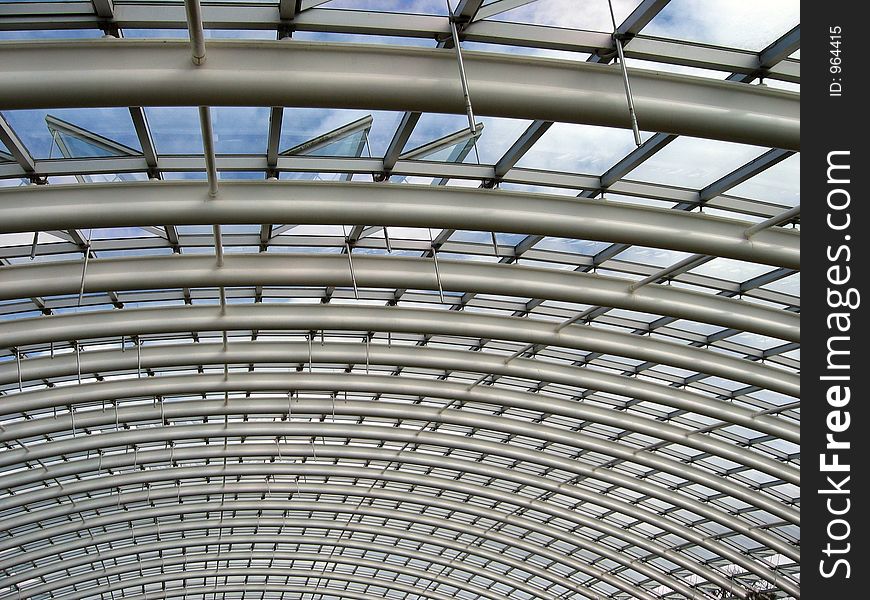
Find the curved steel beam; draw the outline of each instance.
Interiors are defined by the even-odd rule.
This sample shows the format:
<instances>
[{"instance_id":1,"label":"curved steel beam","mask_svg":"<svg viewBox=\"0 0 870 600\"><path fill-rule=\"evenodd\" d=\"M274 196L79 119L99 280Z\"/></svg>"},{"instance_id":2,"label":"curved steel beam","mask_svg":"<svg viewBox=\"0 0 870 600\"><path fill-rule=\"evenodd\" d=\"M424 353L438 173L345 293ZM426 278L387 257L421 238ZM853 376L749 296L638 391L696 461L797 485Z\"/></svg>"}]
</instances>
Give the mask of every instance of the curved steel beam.
<instances>
[{"instance_id":1,"label":"curved steel beam","mask_svg":"<svg viewBox=\"0 0 870 600\"><path fill-rule=\"evenodd\" d=\"M575 499L582 505L593 505L646 522L691 543L702 547L766 578L762 573L766 570L742 554L710 537L637 504L630 504L616 497L591 491L579 486L560 482L526 472L481 462L425 453L350 445L321 445L318 451L311 445L279 443L264 444L247 441L243 444L189 446L102 455L97 458L66 461L15 472L0 477L0 488L11 489L45 481L56 481L61 484L60 479L110 469L119 469L179 461L199 461L254 458L269 460L268 468L286 474L306 473L311 464L277 462L289 457L307 459L316 457L408 464L454 471L458 474L471 473L535 488ZM616 527L593 515L598 527L616 537L634 543L630 532L620 527ZM38 492L22 490L15 495L41 498L52 493L49 488ZM18 506L13 498L2 501L0 510L13 510ZM52 553L51 547L44 550L31 550L29 556L39 558ZM239 467L253 469L265 463L242 463ZM679 553L670 551L676 564L681 564ZM384 471L383 477L388 477L396 471ZM64 489L68 489L68 480L63 480ZM583 514L578 510L574 510L578 517ZM229 463L227 469L235 467Z\"/></svg>"},{"instance_id":2,"label":"curved steel beam","mask_svg":"<svg viewBox=\"0 0 870 600\"><path fill-rule=\"evenodd\" d=\"M232 551L193 553L182 556L171 556L148 560L138 560L124 564L112 566L103 565L102 569L68 576L21 590L20 598L49 594L53 597L63 598L71 594L55 592L71 587L75 591L78 584L92 582L96 585L100 578L117 576L120 580L132 572L141 573L148 570L180 565L187 571L189 565L202 565L207 567L208 563L225 561L271 559L282 561L297 561L348 565L358 569L372 570L411 577L429 583L415 594L437 600L452 600L449 596L427 588L434 583L449 586L481 598L492 600L507 600L507 596L492 593L485 588L456 578L449 578L418 568L348 556L281 551ZM270 565L271 576L285 576L295 571L310 572L312 579L333 580L337 571L324 571L297 569L294 564L291 568ZM355 576L354 581L369 580L374 585L390 588L389 582L395 579L374 576ZM257 567L252 566L251 570L263 570L262 566ZM93 554L90 561L98 560ZM213 544L215 540L209 540L206 544ZM62 567L64 561L57 565ZM652 600L656 597L648 596Z\"/></svg>"},{"instance_id":3,"label":"curved steel beam","mask_svg":"<svg viewBox=\"0 0 870 600\"><path fill-rule=\"evenodd\" d=\"M472 576L479 572L479 566L469 566L458 560L446 559L442 556L402 547L398 544L389 546L365 541L356 541L352 539L334 539L310 535L298 536L284 534L276 535L258 532L254 535L224 534L220 533L220 544L237 545L273 544L276 549L281 545L314 545L326 548L351 548L357 550L370 551L422 561L451 570L462 571ZM45 578L58 571L126 557L133 555L199 546L213 546L216 540L207 534L200 537L188 537L150 542L137 541L133 545L118 547L112 545L108 551L71 558L44 566L30 569L4 579L4 586L11 587L29 579ZM483 576L506 587L523 592L531 597L546 600L557 600L556 596L529 585L520 580L490 569ZM295 554L299 560L337 562L356 562L355 558L339 554L333 558L331 554ZM209 531L220 526L212 522L207 522L199 531ZM477 556L474 546L460 545L461 550ZM94 581L106 575L92 568ZM432 537L426 544L437 545L437 538ZM528 569L528 564L516 561L521 568ZM167 529L161 526L161 535L167 533ZM221 553L221 561L227 557L227 553ZM484 555L492 557L494 553ZM495 554L496 562L500 562Z\"/></svg>"},{"instance_id":4,"label":"curved steel beam","mask_svg":"<svg viewBox=\"0 0 870 600\"><path fill-rule=\"evenodd\" d=\"M693 512L749 537L790 557L797 556L794 548L764 530L749 526L741 519L703 502L645 480L606 468L593 466L580 461L529 450L522 447L455 435L390 427L320 423L266 422L229 423L223 424L178 425L80 436L61 441L48 442L23 449L8 450L0 455L4 466L69 454L112 447L136 445L152 442L170 442L175 440L190 439L262 436L327 437L370 439L447 447L511 458L560 469L583 477L592 478L641 493ZM777 513L787 513L788 522L799 523L799 517L788 507L777 508ZM573 436L564 432L562 436L550 436L555 440L572 442Z\"/></svg>"},{"instance_id":5,"label":"curved steel beam","mask_svg":"<svg viewBox=\"0 0 870 600\"><path fill-rule=\"evenodd\" d=\"M438 49L306 42L210 40L208 63L198 67L190 62L187 42L103 39L94 41L5 43L0 71L0 110L108 106L291 106L464 113L464 101L453 55ZM634 103L647 130L797 150L800 146L799 94L773 89L644 70L630 70ZM630 128L620 71L602 64L463 51L470 95L478 115L581 123ZM106 73L112 73L112 86L105 86Z\"/></svg>"},{"instance_id":6,"label":"curved steel beam","mask_svg":"<svg viewBox=\"0 0 870 600\"><path fill-rule=\"evenodd\" d=\"M558 329L553 323L540 320L457 311L364 306L271 304L262 303L248 305L167 307L65 314L7 321L0 330L0 348L13 348L59 341L125 337L181 332L257 330L290 331L330 330L444 335L523 342L528 344L568 348L621 356L692 370L772 390L795 397L800 395L799 375L763 364L692 346L602 328L574 325Z\"/></svg>"},{"instance_id":7,"label":"curved steel beam","mask_svg":"<svg viewBox=\"0 0 870 600\"><path fill-rule=\"evenodd\" d=\"M674 586L682 592L691 594L692 589L659 570L630 558L620 557L619 552L563 532L556 528L541 526L532 520L501 513L486 507L475 507L459 502L415 496L410 500L406 493L372 489L363 492L356 486L340 486L300 484L298 489L303 493L324 494L332 493L369 498L395 501L404 499L411 503L427 507L441 507L454 513L466 513L480 518L495 520L506 525L518 527L568 543L600 556L607 557L640 572L663 585ZM181 488L181 497L198 493L207 495L243 493L248 490L266 491L262 485L253 487L241 484L193 486L188 490ZM575 559L567 561L563 560L563 564L625 591L630 591L632 583L607 574L606 570L594 567L582 569L584 562ZM288 500L281 499L281 509L287 511L304 510L329 511L331 503L303 502L304 508L296 508L292 499L296 486L270 485L272 489L278 488L291 496ZM177 495L175 490L168 489L159 494L151 494L151 499L171 498ZM479 534L484 528L464 528L460 525L449 528L457 532L471 534L476 530ZM277 503L267 496L262 499L264 510ZM240 506L251 505L243 501L238 501ZM522 548L531 552L531 544ZM237 500L223 503L232 506ZM644 595L649 600L655 600L654 596ZM423 518L416 522L431 522ZM534 544L538 549L542 547L538 544ZM135 517L135 510L131 516Z\"/></svg>"},{"instance_id":8,"label":"curved steel beam","mask_svg":"<svg viewBox=\"0 0 870 600\"><path fill-rule=\"evenodd\" d=\"M417 586L405 584L397 581L355 574L349 574L332 571L318 571L314 570L253 567L232 567L226 566L213 569L190 569L185 571L126 577L115 582L94 586L81 591L76 591L51 596L63 600L78 600L95 598L120 590L157 583L171 581L239 576L270 576L297 577L337 581L382 587L435 600L454 600L452 597ZM15 600L35 597L26 589L1 596L0 600ZM138 563L105 569L109 573L126 573L132 570L139 573ZM325 588L317 585L310 588L312 593L323 594L328 593ZM223 554L215 553L207 556L209 562L216 561ZM219 593L217 579L214 585L207 593ZM280 585L276 589L288 590L291 586ZM42 589L51 588L51 584L34 587ZM245 583L244 589L250 591L252 585ZM174 557L165 559L168 564L175 561ZM656 600L654 596L649 596L649 600Z\"/></svg>"},{"instance_id":9,"label":"curved steel beam","mask_svg":"<svg viewBox=\"0 0 870 600\"><path fill-rule=\"evenodd\" d=\"M355 256L351 273L346 256L317 254L281 255L260 254L252 255L226 255L222 266L217 268L211 256L172 256L90 260L84 284L84 293L95 292L174 288L260 286L317 286L427 289L537 298L619 308L709 323L796 342L800 340L800 315L738 300L661 285L649 285L633 290L631 281L582 273L491 263L439 260L440 287L432 260L375 256ZM79 293L82 288L81 268L78 261L9 266L3 268L4 277L0 281L0 300Z\"/></svg>"},{"instance_id":10,"label":"curved steel beam","mask_svg":"<svg viewBox=\"0 0 870 600\"><path fill-rule=\"evenodd\" d=\"M142 347L135 352L108 350L64 354L54 357L32 358L0 365L0 385L50 378L66 378L98 373L212 365L266 364L359 365L382 365L497 375L606 392L647 401L737 424L796 443L800 441L800 427L783 419L688 391L593 369L524 358L514 358L508 362L504 356L482 352L413 346L338 342L320 343L255 341L257 342L167 344ZM547 398L546 403L561 408L566 416L602 422L613 422L613 411ZM372 381L385 386L378 391L401 391L396 387L408 385L404 378L376 375L354 380L355 375L339 375L339 381ZM0 407L0 415L25 411L29 396L22 396L19 403L9 397ZM729 443L723 442L717 446L724 457L753 456ZM615 426L624 422L627 427L638 426L642 429L647 420L621 412ZM703 438L698 448L715 452L716 441ZM75 392L65 387L61 407L70 404ZM668 426L657 422L648 432L667 432ZM454 398L463 388L471 392L475 386L456 384ZM673 440L691 436L691 432L680 428ZM438 388L445 384L439 381L425 384ZM779 471L780 462L766 466ZM518 397L507 392L510 399Z\"/></svg>"},{"instance_id":11,"label":"curved steel beam","mask_svg":"<svg viewBox=\"0 0 870 600\"><path fill-rule=\"evenodd\" d=\"M166 473L154 469L114 475L110 477L90 478L86 481L63 484L37 492L40 502L68 495L71 503L57 509L39 510L37 506L29 508L28 512L41 521L70 513L71 509L79 513L104 507L179 496L180 490L151 490L150 484L159 481L174 480L178 486L183 479L252 476L292 475L296 477L310 475L399 482L415 486L430 487L488 499L529 509L577 524L581 528L589 528L637 546L677 564L700 576L727 588L728 579L685 556L644 537L602 521L598 518L581 515L575 510L570 510L514 493L440 477L427 476L386 469L370 469L352 466L273 463L265 464L260 463L177 467ZM291 485L272 485L267 482L258 489L270 494L278 490L293 492L304 489L310 491L311 487ZM587 549L630 567L634 559L627 559L604 548L603 551L589 545ZM32 496L33 494L15 494L15 505L4 502L0 511L33 503L21 495ZM148 486L149 492L121 493L120 488L132 485ZM118 488L118 496L102 494L90 499L90 494L105 491L110 488ZM65 547L52 544L47 548L57 555L68 551ZM776 575L763 569L758 574L772 582L776 579ZM198 492L185 492L184 496L206 492L200 487ZM88 494L88 499L75 498L75 494ZM36 577L31 570L20 577ZM22 556L18 564L33 557ZM7 569L16 563L3 562ZM332 492L344 494L340 489L332 488ZM661 582L669 587L674 583Z\"/></svg>"},{"instance_id":12,"label":"curved steel beam","mask_svg":"<svg viewBox=\"0 0 870 600\"><path fill-rule=\"evenodd\" d=\"M254 500L234 500L228 501L167 504L135 511L121 511L89 518L86 522L78 521L55 526L48 530L37 531L32 534L17 535L15 539L33 541L50 539L53 534L76 532L81 530L144 519L152 519L167 515L185 515L220 512L251 511L276 511L327 512L378 517L389 520L429 526L492 541L496 543L523 550L533 555L538 555L605 582L628 593L633 593L631 583L587 562L527 540L445 517L428 515L409 511L322 501L296 501L292 499L264 499ZM468 512L469 508L462 503L440 499L418 497L398 492L386 494L384 490L362 490L355 486L347 486L354 496L362 494L385 498L391 497L407 500L417 504L436 506L441 505ZM504 524L518 523L518 527L526 528L519 523L526 521L533 531L540 528L534 521L510 515L494 515L487 508L479 507L478 512L485 518L503 520ZM580 541L553 528L554 538L580 547ZM582 594L585 586L574 585L570 588ZM171 498L176 495L175 490L165 490ZM662 573L646 567L661 578ZM653 596L647 595L645 600L656 600ZM319 487L309 485L310 490Z\"/></svg>"},{"instance_id":13,"label":"curved steel beam","mask_svg":"<svg viewBox=\"0 0 870 600\"><path fill-rule=\"evenodd\" d=\"M212 198L200 182L162 182L19 187L0 190L0 233L38 231L77 228L259 223L329 224L340 225L355 224L497 231L627 243L718 256L793 268L800 266L800 234L788 229L768 228L749 239L743 234L749 223L691 212L564 197L489 190L431 186L388 186L362 183L258 182L222 182L220 196Z\"/></svg>"},{"instance_id":14,"label":"curved steel beam","mask_svg":"<svg viewBox=\"0 0 870 600\"><path fill-rule=\"evenodd\" d=\"M265 594L269 592L280 594L279 598L284 598L288 594L296 594L304 598L306 594L310 594L314 597L331 597L346 598L350 600L383 600L383 594L376 595L339 588L326 588L318 586L293 585L281 583L267 583L247 582L242 584L232 583L221 583L219 591L213 586L196 586L184 584L181 587L151 590L144 594L131 595L124 592L114 596L112 589L102 593L110 593L116 600L164 600L172 598L181 598L185 600L191 597L199 597L206 598L213 595L219 594L225 599L227 593L241 593L244 600L245 594L256 592L264 594L262 600L267 600ZM219 573L215 575L205 575L205 577L217 577L223 574ZM195 574L193 578L202 578L203 574ZM142 583L136 583L131 587L140 587ZM600 600L600 596L594 599Z\"/></svg>"},{"instance_id":15,"label":"curved steel beam","mask_svg":"<svg viewBox=\"0 0 870 600\"><path fill-rule=\"evenodd\" d=\"M517 408L565 416L580 422L588 421L639 432L649 436L695 448L759 470L799 486L800 470L727 442L696 434L686 428L620 411L568 400L487 386L472 388L465 384L429 379L375 375L294 372L287 374L249 372L226 375L185 375L127 379L15 394L2 404L4 412L10 414L131 398L200 394L218 391L273 392L281 390L328 392L348 391L418 397L433 397ZM151 407L135 405L111 411L85 411L75 416L30 419L9 424L0 433L0 440L23 439L78 427L96 427L110 424L117 420L127 422L220 414L306 414L307 409L320 414L367 415L391 418L450 422L501 431L558 438L564 443L597 451L664 470L763 506L765 501L756 493L718 477L647 450L625 447L619 443L578 432L564 440L564 429L458 410L437 409L401 402L340 401L250 398L231 402L226 398L222 401L186 401ZM783 510L780 502L774 502L766 509L775 513Z\"/></svg>"}]
</instances>

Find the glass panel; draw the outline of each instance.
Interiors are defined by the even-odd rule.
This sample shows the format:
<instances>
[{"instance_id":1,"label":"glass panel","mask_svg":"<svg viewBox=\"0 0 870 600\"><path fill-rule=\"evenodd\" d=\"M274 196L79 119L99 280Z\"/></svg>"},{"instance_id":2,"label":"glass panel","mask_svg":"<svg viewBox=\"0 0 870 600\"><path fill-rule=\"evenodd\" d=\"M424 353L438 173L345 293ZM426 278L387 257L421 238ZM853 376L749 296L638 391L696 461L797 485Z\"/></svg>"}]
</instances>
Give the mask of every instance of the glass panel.
<instances>
[{"instance_id":1,"label":"glass panel","mask_svg":"<svg viewBox=\"0 0 870 600\"><path fill-rule=\"evenodd\" d=\"M672 0L641 32L646 35L690 41L749 50L759 52L799 23L799 0L769 0L762 2L755 0Z\"/></svg>"},{"instance_id":2,"label":"glass panel","mask_svg":"<svg viewBox=\"0 0 870 600\"><path fill-rule=\"evenodd\" d=\"M671 250L638 246L633 246L614 256L618 260L623 260L663 268L668 267L690 256L690 254Z\"/></svg>"},{"instance_id":3,"label":"glass panel","mask_svg":"<svg viewBox=\"0 0 870 600\"><path fill-rule=\"evenodd\" d=\"M526 5L491 17L492 20L534 24L576 29L609 32L613 32L613 23L607 0L587 0L581 3L562 0L537 0ZM617 24L622 23L627 16L639 5L641 0L613 0L613 9Z\"/></svg>"},{"instance_id":4,"label":"glass panel","mask_svg":"<svg viewBox=\"0 0 870 600\"><path fill-rule=\"evenodd\" d=\"M289 149L353 122L368 116L372 116L372 124L367 136L368 141L367 148L363 149L362 155L367 157L370 151L373 157L383 157L403 114L393 111L371 111L336 109L284 108L279 148L282 151ZM356 156L355 148L344 154L337 154L338 148L335 153L329 156ZM263 132L269 131L267 125Z\"/></svg>"},{"instance_id":5,"label":"glass panel","mask_svg":"<svg viewBox=\"0 0 870 600\"><path fill-rule=\"evenodd\" d=\"M447 3L442 0L379 0L375 2L361 2L357 0L331 0L317 8L363 10L367 11L434 15L447 15ZM455 6L455 0L450 5Z\"/></svg>"},{"instance_id":6,"label":"glass panel","mask_svg":"<svg viewBox=\"0 0 870 600\"><path fill-rule=\"evenodd\" d=\"M718 257L689 271L694 274L703 275L729 281L741 283L774 270L775 268L764 265Z\"/></svg>"},{"instance_id":7,"label":"glass panel","mask_svg":"<svg viewBox=\"0 0 870 600\"><path fill-rule=\"evenodd\" d=\"M603 173L631 151L635 146L633 135L631 130L565 123L554 123L516 165L520 167L564 171L574 173L599 175ZM642 138L646 139L651 135L644 133Z\"/></svg>"},{"instance_id":8,"label":"glass panel","mask_svg":"<svg viewBox=\"0 0 870 600\"><path fill-rule=\"evenodd\" d=\"M52 30L36 30L12 31L0 30L0 40L14 41L23 40L39 40L62 39L94 39L103 37L103 32L97 29L54 29ZM56 1L64 1L62 0L53 0Z\"/></svg>"},{"instance_id":9,"label":"glass panel","mask_svg":"<svg viewBox=\"0 0 870 600\"><path fill-rule=\"evenodd\" d=\"M727 194L736 196L768 201L791 207L800 203L800 154L795 154L731 189Z\"/></svg>"},{"instance_id":10,"label":"glass panel","mask_svg":"<svg viewBox=\"0 0 870 600\"><path fill-rule=\"evenodd\" d=\"M137 152L141 152L141 148L128 108L78 108L74 109L45 109L4 111L3 115L35 159L59 158L63 156L54 140L46 119L49 115L82 129L93 133L128 147ZM73 141L79 150L86 152L83 156L107 156L119 153L98 154L94 148L89 149Z\"/></svg>"},{"instance_id":11,"label":"glass panel","mask_svg":"<svg viewBox=\"0 0 870 600\"><path fill-rule=\"evenodd\" d=\"M761 155L766 149L758 147L734 143L681 136L666 146L627 175L626 179L697 189L701 189Z\"/></svg>"}]
</instances>

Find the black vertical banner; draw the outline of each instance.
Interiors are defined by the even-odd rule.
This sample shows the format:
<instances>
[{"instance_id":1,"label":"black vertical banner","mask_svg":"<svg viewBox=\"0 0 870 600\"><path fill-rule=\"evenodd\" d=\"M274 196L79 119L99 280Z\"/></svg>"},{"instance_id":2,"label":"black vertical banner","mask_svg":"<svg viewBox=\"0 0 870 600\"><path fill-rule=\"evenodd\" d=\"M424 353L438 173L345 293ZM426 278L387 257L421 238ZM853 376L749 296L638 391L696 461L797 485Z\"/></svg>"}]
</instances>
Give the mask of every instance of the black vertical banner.
<instances>
[{"instance_id":1,"label":"black vertical banner","mask_svg":"<svg viewBox=\"0 0 870 600\"><path fill-rule=\"evenodd\" d=\"M802 462L801 583L803 598L867 598L867 549L870 544L866 515L870 502L870 420L866 396L870 366L866 357L867 312L870 307L867 258L869 218L867 208L870 173L866 149L868 124L865 80L867 76L866 35L862 17L865 2L836 1L802 3L801 61L802 127L801 143L802 311Z\"/></svg>"}]
</instances>

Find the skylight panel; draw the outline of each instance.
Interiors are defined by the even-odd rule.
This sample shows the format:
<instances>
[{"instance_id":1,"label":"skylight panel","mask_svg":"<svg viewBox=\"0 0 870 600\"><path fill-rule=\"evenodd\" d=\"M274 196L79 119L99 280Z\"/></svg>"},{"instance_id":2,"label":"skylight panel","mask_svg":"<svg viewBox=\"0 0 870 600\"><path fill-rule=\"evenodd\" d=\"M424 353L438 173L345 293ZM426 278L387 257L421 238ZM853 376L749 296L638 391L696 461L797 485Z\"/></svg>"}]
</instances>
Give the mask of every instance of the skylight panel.
<instances>
[{"instance_id":1,"label":"skylight panel","mask_svg":"<svg viewBox=\"0 0 870 600\"><path fill-rule=\"evenodd\" d=\"M62 135L61 145L65 142L73 145L78 156L119 156L127 154L116 150L101 149L81 138L58 132L56 128L50 126L52 117L127 147L137 152L141 152L141 148L128 108L77 108L73 109L41 109L4 111L2 114L35 159L63 158L64 154L55 136Z\"/></svg>"},{"instance_id":2,"label":"skylight panel","mask_svg":"<svg viewBox=\"0 0 870 600\"><path fill-rule=\"evenodd\" d=\"M579 3L573 0L536 0L518 8L490 17L493 20L551 26L592 31L612 32L613 26L607 0L589 0ZM613 0L613 11L617 24L622 23L629 14L640 4L641 0Z\"/></svg>"},{"instance_id":3,"label":"skylight panel","mask_svg":"<svg viewBox=\"0 0 870 600\"><path fill-rule=\"evenodd\" d=\"M626 179L690 188L699 190L721 178L764 153L764 148L735 143L680 136L626 175Z\"/></svg>"},{"instance_id":4,"label":"skylight panel","mask_svg":"<svg viewBox=\"0 0 870 600\"><path fill-rule=\"evenodd\" d=\"M573 173L600 175L636 147L630 130L565 123L554 123L516 165L520 167L563 171ZM645 139L650 134L644 134Z\"/></svg>"},{"instance_id":5,"label":"skylight panel","mask_svg":"<svg viewBox=\"0 0 870 600\"><path fill-rule=\"evenodd\" d=\"M800 154L795 154L727 191L729 195L754 199L781 204L788 207L795 206L800 203L800 167L801 161Z\"/></svg>"},{"instance_id":6,"label":"skylight panel","mask_svg":"<svg viewBox=\"0 0 870 600\"><path fill-rule=\"evenodd\" d=\"M643 30L644 35L696 42L718 46L730 47L758 52L762 50L799 23L800 5L799 0L769 0L762 2L754 0L672 0Z\"/></svg>"}]
</instances>

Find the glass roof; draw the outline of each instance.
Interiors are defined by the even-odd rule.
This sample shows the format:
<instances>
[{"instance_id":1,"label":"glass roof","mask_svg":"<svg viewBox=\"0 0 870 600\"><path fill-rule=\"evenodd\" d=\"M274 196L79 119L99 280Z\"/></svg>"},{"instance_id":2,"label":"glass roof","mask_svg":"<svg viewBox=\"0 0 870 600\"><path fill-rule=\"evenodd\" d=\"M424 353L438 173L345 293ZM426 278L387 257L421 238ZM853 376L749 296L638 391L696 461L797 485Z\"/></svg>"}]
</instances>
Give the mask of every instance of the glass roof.
<instances>
[{"instance_id":1,"label":"glass roof","mask_svg":"<svg viewBox=\"0 0 870 600\"><path fill-rule=\"evenodd\" d=\"M17 57L31 51L97 58L68 65L101 89L118 85L137 54L154 60L141 74L137 102L84 101L59 83L49 105L29 88L16 105L0 92L0 521L0 598L258 598L649 600L798 597L800 585L800 394L799 151L770 130L743 135L699 130L679 96L697 90L746 91L787 103L799 99L798 2L613 1L577 3L560 0L202 2L203 22L188 22L182 1L0 3L0 83L13 80ZM613 37L613 19L621 32L641 138L636 146ZM331 51L346 72L327 84L353 91L316 96ZM207 58L202 68L191 63L187 31L202 31ZM219 87L235 97L226 102L191 101L181 73L206 97ZM294 82L281 106L254 93ZM397 72L406 78L398 100L382 93ZM243 62L280 49L287 65ZM528 92L543 72L556 73L548 88ZM223 81L224 61L242 65ZM429 85L448 77L448 96ZM133 49L113 70L99 67ZM673 103L670 122L653 113ZM369 76L367 87L354 87L357 73ZM761 66L762 50L778 60Z\"/></svg>"}]
</instances>

